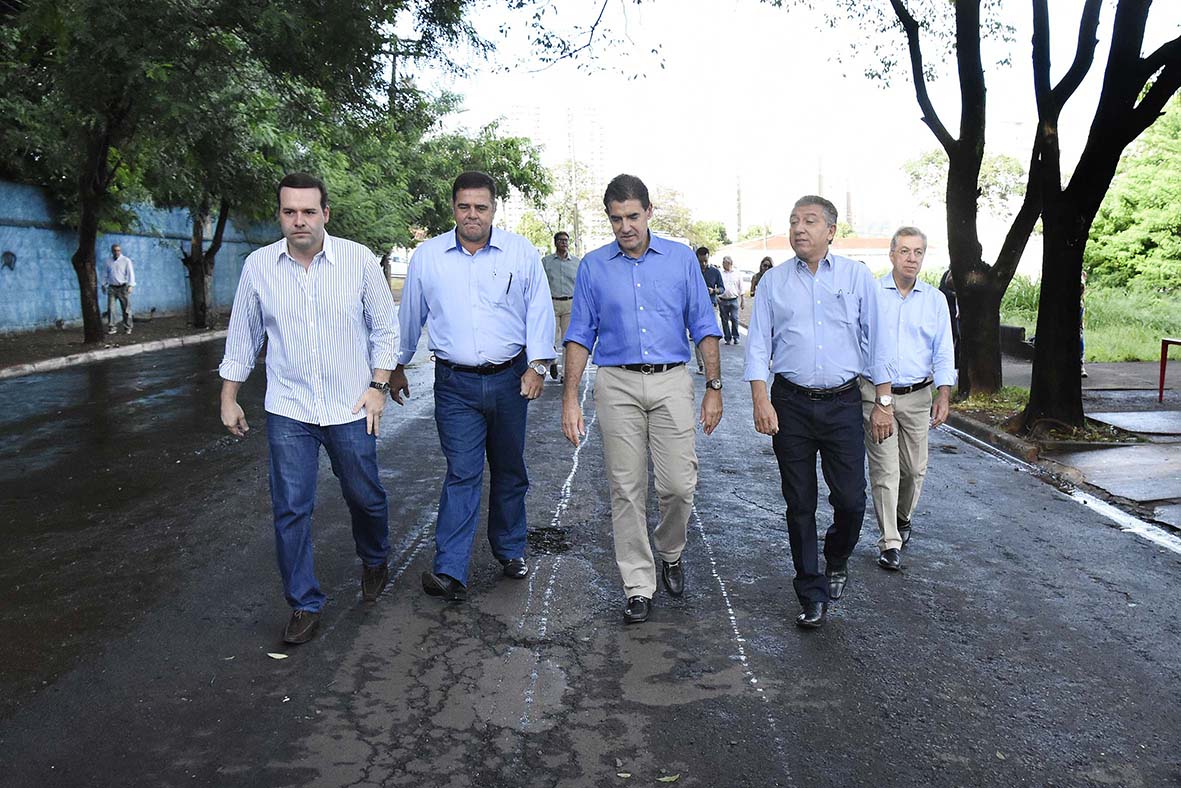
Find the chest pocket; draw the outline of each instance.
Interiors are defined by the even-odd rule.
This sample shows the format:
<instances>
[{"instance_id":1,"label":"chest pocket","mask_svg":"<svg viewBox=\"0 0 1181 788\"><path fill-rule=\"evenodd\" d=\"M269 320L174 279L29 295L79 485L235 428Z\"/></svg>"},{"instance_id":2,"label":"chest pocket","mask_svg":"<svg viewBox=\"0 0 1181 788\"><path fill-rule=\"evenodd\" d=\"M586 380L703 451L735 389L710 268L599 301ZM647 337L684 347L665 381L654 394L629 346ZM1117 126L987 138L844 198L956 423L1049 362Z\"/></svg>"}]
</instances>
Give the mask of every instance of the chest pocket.
<instances>
[{"instance_id":1,"label":"chest pocket","mask_svg":"<svg viewBox=\"0 0 1181 788\"><path fill-rule=\"evenodd\" d=\"M859 296L854 293L845 292L835 297L835 301L833 319L839 323L854 326L859 322L861 306Z\"/></svg>"}]
</instances>

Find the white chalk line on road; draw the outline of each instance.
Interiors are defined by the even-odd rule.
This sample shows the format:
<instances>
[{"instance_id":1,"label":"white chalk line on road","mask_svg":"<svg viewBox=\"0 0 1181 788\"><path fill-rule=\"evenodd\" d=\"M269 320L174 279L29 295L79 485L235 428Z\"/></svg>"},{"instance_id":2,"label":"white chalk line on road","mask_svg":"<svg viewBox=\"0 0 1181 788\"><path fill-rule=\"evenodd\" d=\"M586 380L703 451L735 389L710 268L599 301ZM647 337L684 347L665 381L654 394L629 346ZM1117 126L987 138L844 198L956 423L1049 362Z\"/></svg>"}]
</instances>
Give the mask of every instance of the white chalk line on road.
<instances>
[{"instance_id":1,"label":"white chalk line on road","mask_svg":"<svg viewBox=\"0 0 1181 788\"><path fill-rule=\"evenodd\" d=\"M771 711L770 700L760 683L752 667L745 648L746 639L743 635L724 579L721 575L712 545L706 533L696 505L691 509L695 527L703 543L710 565L711 573L719 588L726 610L738 658L741 664L745 678L760 699L766 704L766 717L774 742L779 764L785 777L790 781L790 776L782 737L777 720Z\"/></svg>"},{"instance_id":2,"label":"white chalk line on road","mask_svg":"<svg viewBox=\"0 0 1181 788\"><path fill-rule=\"evenodd\" d=\"M1073 500L1088 507L1113 522L1122 532L1132 534L1181 556L1181 538L1160 527L1147 522L1125 512L1105 501L1080 489L1064 481L1062 493ZM944 423L940 428L989 455L1032 475L1036 475L1041 471L1038 467L1013 457L966 433Z\"/></svg>"}]
</instances>

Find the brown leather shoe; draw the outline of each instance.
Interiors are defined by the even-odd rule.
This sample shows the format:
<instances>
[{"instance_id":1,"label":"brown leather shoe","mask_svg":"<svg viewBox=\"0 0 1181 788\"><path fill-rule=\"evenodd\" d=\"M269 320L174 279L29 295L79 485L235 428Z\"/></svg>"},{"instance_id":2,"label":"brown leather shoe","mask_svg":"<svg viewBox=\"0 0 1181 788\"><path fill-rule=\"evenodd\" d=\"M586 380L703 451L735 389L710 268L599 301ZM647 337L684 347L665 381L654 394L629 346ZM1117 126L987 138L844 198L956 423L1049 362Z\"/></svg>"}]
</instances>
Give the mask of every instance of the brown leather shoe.
<instances>
[{"instance_id":1,"label":"brown leather shoe","mask_svg":"<svg viewBox=\"0 0 1181 788\"><path fill-rule=\"evenodd\" d=\"M388 561L374 567L363 566L361 582L363 599L367 602L375 602L389 581L389 572Z\"/></svg>"},{"instance_id":2,"label":"brown leather shoe","mask_svg":"<svg viewBox=\"0 0 1181 788\"><path fill-rule=\"evenodd\" d=\"M318 628L320 613L302 610L294 610L283 634L283 639L285 643L296 645L306 643L313 638Z\"/></svg>"}]
</instances>

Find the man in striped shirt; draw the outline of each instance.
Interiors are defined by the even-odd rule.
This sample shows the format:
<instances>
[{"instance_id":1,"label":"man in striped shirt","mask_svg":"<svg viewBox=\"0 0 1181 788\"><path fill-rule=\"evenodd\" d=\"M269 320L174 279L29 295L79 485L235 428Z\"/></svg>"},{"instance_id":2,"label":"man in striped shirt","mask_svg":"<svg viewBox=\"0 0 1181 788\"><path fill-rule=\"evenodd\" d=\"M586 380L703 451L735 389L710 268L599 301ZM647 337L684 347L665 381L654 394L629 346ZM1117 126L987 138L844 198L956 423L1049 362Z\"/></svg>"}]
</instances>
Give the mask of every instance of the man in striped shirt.
<instances>
[{"instance_id":1,"label":"man in striped shirt","mask_svg":"<svg viewBox=\"0 0 1181 788\"><path fill-rule=\"evenodd\" d=\"M242 437L250 430L236 396L242 382L246 380L266 339L266 409L270 480L278 561L286 598L293 611L284 633L285 643L305 643L314 636L325 599L314 573L311 531L320 447L325 447L351 514L353 536L362 565L362 593L366 601L374 601L388 582L388 504L377 470L376 441L395 358L397 335L391 292L372 251L356 243L330 236L324 231L330 215L325 184L311 175L295 172L284 177L277 188L282 239L251 254L245 261L231 314L224 358L219 370L222 379L221 419L233 435Z\"/></svg>"}]
</instances>

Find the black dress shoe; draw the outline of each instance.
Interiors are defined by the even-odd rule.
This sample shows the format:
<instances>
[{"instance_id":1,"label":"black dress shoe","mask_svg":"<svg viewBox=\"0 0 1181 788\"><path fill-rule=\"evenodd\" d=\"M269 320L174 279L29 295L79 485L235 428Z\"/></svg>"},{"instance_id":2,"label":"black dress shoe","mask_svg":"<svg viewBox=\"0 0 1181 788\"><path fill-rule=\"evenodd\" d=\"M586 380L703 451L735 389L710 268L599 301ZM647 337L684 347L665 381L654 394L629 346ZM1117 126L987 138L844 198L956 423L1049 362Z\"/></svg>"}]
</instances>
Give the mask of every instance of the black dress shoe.
<instances>
[{"instance_id":1,"label":"black dress shoe","mask_svg":"<svg viewBox=\"0 0 1181 788\"><path fill-rule=\"evenodd\" d=\"M902 543L902 548L906 547L911 537L911 526L910 522L898 522L898 530Z\"/></svg>"},{"instance_id":2,"label":"black dress shoe","mask_svg":"<svg viewBox=\"0 0 1181 788\"><path fill-rule=\"evenodd\" d=\"M678 561L672 563L661 560L662 565L661 576L664 587L671 596L680 597L684 591L684 579L683 562L679 558Z\"/></svg>"},{"instance_id":3,"label":"black dress shoe","mask_svg":"<svg viewBox=\"0 0 1181 788\"><path fill-rule=\"evenodd\" d=\"M363 566L361 580L363 599L367 602L375 602L389 581L389 572L388 561L373 567Z\"/></svg>"},{"instance_id":4,"label":"black dress shoe","mask_svg":"<svg viewBox=\"0 0 1181 788\"><path fill-rule=\"evenodd\" d=\"M466 598L466 587L456 579L444 574L438 574L428 571L423 571L421 578L424 592L431 596L441 597L447 601L454 602L463 602Z\"/></svg>"},{"instance_id":5,"label":"black dress shoe","mask_svg":"<svg viewBox=\"0 0 1181 788\"><path fill-rule=\"evenodd\" d=\"M884 569L894 571L900 570L901 564L901 551L895 547L882 551L878 559L878 564Z\"/></svg>"},{"instance_id":6,"label":"black dress shoe","mask_svg":"<svg viewBox=\"0 0 1181 788\"><path fill-rule=\"evenodd\" d=\"M523 579L529 574L529 568L525 558L518 558L508 559L502 561L503 573L505 577L513 579Z\"/></svg>"},{"instance_id":7,"label":"black dress shoe","mask_svg":"<svg viewBox=\"0 0 1181 788\"><path fill-rule=\"evenodd\" d=\"M624 619L626 624L632 624L645 622L649 616L651 608L651 603L650 599L640 596L631 596L627 601L624 611Z\"/></svg>"},{"instance_id":8,"label":"black dress shoe","mask_svg":"<svg viewBox=\"0 0 1181 788\"><path fill-rule=\"evenodd\" d=\"M311 640L317 631L321 613L301 610L294 610L284 631L283 638L285 643L296 645L305 643Z\"/></svg>"},{"instance_id":9,"label":"black dress shoe","mask_svg":"<svg viewBox=\"0 0 1181 788\"><path fill-rule=\"evenodd\" d=\"M828 582L830 599L834 601L839 600L843 594L847 583L848 577L847 567L842 567L839 569L831 569L826 571Z\"/></svg>"},{"instance_id":10,"label":"black dress shoe","mask_svg":"<svg viewBox=\"0 0 1181 788\"><path fill-rule=\"evenodd\" d=\"M797 616L795 621L797 626L803 628L820 628L823 624L827 607L826 603L820 602L805 602L802 607L802 612Z\"/></svg>"}]
</instances>

